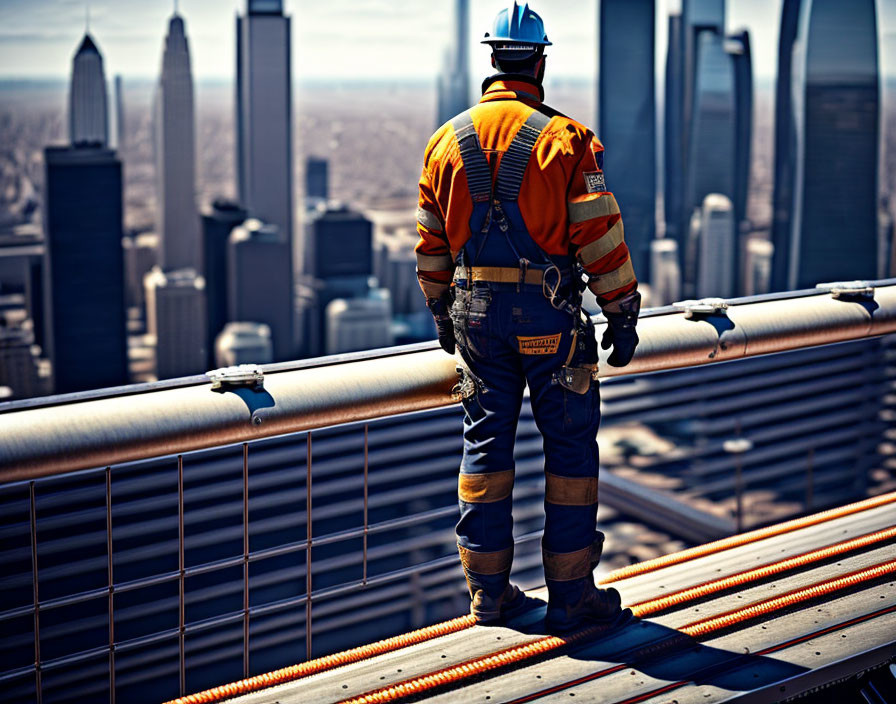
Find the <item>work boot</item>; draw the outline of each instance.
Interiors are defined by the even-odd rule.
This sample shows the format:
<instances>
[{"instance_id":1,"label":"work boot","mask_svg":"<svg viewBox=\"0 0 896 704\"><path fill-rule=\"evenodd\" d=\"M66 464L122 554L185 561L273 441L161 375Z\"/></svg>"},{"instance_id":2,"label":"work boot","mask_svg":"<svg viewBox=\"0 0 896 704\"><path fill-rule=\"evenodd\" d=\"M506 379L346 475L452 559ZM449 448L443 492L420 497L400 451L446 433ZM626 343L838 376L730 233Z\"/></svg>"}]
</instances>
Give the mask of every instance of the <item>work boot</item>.
<instances>
[{"instance_id":1,"label":"work boot","mask_svg":"<svg viewBox=\"0 0 896 704\"><path fill-rule=\"evenodd\" d=\"M632 617L631 609L621 607L621 596L615 588L599 589L589 580L585 585L578 602L573 605L549 601L545 621L549 631L555 633L564 633L584 626L605 624L609 627L618 627Z\"/></svg>"},{"instance_id":2,"label":"work boot","mask_svg":"<svg viewBox=\"0 0 896 704\"><path fill-rule=\"evenodd\" d=\"M526 603L526 595L513 584L508 584L503 593L497 598L490 597L481 589L477 589L473 595L470 610L478 625L488 625L503 622L523 611Z\"/></svg>"}]
</instances>

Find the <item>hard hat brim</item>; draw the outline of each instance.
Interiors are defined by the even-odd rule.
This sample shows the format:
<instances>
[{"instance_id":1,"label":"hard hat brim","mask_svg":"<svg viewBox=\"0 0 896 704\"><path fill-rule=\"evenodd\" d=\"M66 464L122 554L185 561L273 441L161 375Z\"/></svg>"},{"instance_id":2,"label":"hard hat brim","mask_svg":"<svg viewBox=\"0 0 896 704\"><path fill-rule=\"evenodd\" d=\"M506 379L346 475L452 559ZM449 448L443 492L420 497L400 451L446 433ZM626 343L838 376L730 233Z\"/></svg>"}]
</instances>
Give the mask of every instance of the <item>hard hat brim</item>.
<instances>
[{"instance_id":1,"label":"hard hat brim","mask_svg":"<svg viewBox=\"0 0 896 704\"><path fill-rule=\"evenodd\" d=\"M518 38L487 36L479 43L492 45L497 43L516 44L527 44L543 46L551 46L552 42L546 39L540 40L527 40L523 41Z\"/></svg>"}]
</instances>

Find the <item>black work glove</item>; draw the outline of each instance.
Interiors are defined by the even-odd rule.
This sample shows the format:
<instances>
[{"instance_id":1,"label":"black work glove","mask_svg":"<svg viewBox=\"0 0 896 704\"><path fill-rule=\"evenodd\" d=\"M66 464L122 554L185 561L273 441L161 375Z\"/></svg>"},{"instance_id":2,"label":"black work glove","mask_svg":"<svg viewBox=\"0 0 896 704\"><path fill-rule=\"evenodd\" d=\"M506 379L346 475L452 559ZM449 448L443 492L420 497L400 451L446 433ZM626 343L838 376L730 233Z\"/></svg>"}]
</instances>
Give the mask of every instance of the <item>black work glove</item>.
<instances>
[{"instance_id":1,"label":"black work glove","mask_svg":"<svg viewBox=\"0 0 896 704\"><path fill-rule=\"evenodd\" d=\"M440 297L432 297L426 299L426 304L433 316L436 325L439 343L443 350L449 354L454 355L456 344L453 323L450 316L451 300L451 295L450 290Z\"/></svg>"},{"instance_id":2,"label":"black work glove","mask_svg":"<svg viewBox=\"0 0 896 704\"><path fill-rule=\"evenodd\" d=\"M612 306L616 311L603 310L603 313L609 323L602 338L601 347L605 350L613 346L613 351L607 360L610 365L616 367L625 367L631 360L639 341L636 329L641 300L641 294L636 292L618 301L613 302Z\"/></svg>"}]
</instances>

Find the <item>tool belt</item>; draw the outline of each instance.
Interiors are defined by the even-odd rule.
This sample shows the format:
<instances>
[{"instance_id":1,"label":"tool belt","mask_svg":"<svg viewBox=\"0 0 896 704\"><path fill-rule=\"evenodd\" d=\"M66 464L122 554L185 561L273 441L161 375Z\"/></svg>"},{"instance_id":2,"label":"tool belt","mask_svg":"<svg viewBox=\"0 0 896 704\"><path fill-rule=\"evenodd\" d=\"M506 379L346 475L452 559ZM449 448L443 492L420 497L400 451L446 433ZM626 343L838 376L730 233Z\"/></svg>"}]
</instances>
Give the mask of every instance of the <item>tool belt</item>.
<instances>
[{"instance_id":1,"label":"tool belt","mask_svg":"<svg viewBox=\"0 0 896 704\"><path fill-rule=\"evenodd\" d=\"M525 270L519 267L466 267L460 266L455 269L454 279L476 282L484 282L541 285L544 280L544 271L540 269L529 269Z\"/></svg>"}]
</instances>

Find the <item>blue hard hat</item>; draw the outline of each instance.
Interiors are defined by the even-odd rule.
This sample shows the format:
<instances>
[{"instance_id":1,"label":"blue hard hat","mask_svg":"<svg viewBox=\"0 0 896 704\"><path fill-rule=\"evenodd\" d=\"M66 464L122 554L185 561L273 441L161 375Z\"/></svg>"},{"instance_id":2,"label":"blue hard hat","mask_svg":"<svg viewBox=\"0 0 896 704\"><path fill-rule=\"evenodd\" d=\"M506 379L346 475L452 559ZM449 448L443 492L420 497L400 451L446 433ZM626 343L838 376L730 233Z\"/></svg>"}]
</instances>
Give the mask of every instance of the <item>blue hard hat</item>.
<instances>
[{"instance_id":1,"label":"blue hard hat","mask_svg":"<svg viewBox=\"0 0 896 704\"><path fill-rule=\"evenodd\" d=\"M492 31L486 33L482 43L491 44L493 49L514 49L516 45L532 45L533 49L551 45L544 30L544 25L540 16L528 8L528 3L524 2L521 7L515 0L510 8L501 10L495 18ZM505 45L500 47L496 45Z\"/></svg>"}]
</instances>

